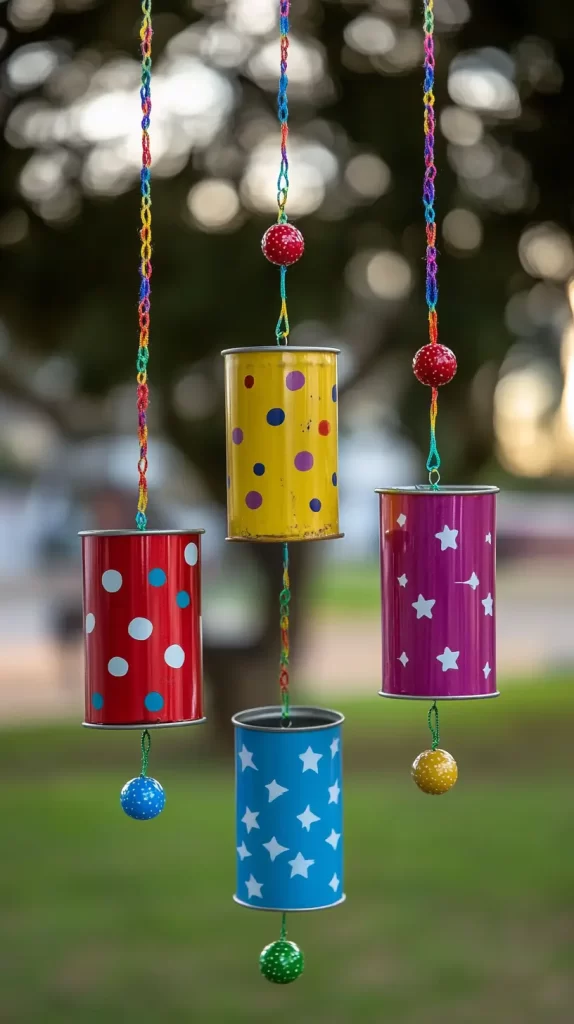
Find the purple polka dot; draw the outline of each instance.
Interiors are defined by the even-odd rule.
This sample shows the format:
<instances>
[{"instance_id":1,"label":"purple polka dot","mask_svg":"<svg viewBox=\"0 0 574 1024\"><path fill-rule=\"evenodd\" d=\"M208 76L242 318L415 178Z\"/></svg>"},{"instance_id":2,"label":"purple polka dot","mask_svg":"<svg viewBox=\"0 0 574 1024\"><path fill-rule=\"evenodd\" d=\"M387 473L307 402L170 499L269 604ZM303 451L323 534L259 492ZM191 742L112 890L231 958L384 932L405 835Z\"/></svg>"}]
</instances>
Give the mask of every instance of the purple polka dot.
<instances>
[{"instance_id":1,"label":"purple polka dot","mask_svg":"<svg viewBox=\"0 0 574 1024\"><path fill-rule=\"evenodd\" d=\"M243 440L244 435L242 429L237 427L232 430L232 439L235 444L240 444Z\"/></svg>"},{"instance_id":2,"label":"purple polka dot","mask_svg":"<svg viewBox=\"0 0 574 1024\"><path fill-rule=\"evenodd\" d=\"M263 500L262 496L259 492L255 491L251 491L246 494L245 502L248 508L254 510L258 509L262 504Z\"/></svg>"},{"instance_id":3,"label":"purple polka dot","mask_svg":"<svg viewBox=\"0 0 574 1024\"><path fill-rule=\"evenodd\" d=\"M314 463L313 455L307 451L301 451L295 456L294 463L296 469L300 471L308 471L313 467Z\"/></svg>"},{"instance_id":4,"label":"purple polka dot","mask_svg":"<svg viewBox=\"0 0 574 1024\"><path fill-rule=\"evenodd\" d=\"M286 376L286 386L291 391L296 391L303 387L305 383L305 375L300 371L290 371Z\"/></svg>"},{"instance_id":5,"label":"purple polka dot","mask_svg":"<svg viewBox=\"0 0 574 1024\"><path fill-rule=\"evenodd\" d=\"M310 502L309 504L310 508L313 512L318 512L321 508L321 501L317 498L313 498Z\"/></svg>"}]
</instances>

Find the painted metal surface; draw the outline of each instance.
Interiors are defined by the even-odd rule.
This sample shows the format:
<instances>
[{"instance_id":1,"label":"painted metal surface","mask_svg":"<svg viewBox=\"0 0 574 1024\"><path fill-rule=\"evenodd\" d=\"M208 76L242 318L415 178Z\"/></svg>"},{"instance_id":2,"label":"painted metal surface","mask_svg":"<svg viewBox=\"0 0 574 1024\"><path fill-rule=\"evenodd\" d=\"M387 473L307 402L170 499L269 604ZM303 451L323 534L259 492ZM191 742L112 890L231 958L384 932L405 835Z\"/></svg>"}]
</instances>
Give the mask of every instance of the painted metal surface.
<instances>
[{"instance_id":1,"label":"painted metal surface","mask_svg":"<svg viewBox=\"0 0 574 1024\"><path fill-rule=\"evenodd\" d=\"M428 487L380 490L380 518L383 674L382 696L417 699L464 699L496 696L495 593L495 540L496 488L447 488L434 491Z\"/></svg>"},{"instance_id":2,"label":"painted metal surface","mask_svg":"<svg viewBox=\"0 0 574 1024\"><path fill-rule=\"evenodd\" d=\"M341 714L318 708L291 708L291 726L281 725L281 707L248 710L234 717L236 752L236 823L237 885L235 901L255 909L289 911L302 911L328 908L343 901L343 798Z\"/></svg>"},{"instance_id":3,"label":"painted metal surface","mask_svg":"<svg viewBox=\"0 0 574 1024\"><path fill-rule=\"evenodd\" d=\"M308 349L275 346L232 350L223 353L225 360L228 540L283 541L331 539L339 536L338 483L337 351L333 349Z\"/></svg>"},{"instance_id":4,"label":"painted metal surface","mask_svg":"<svg viewBox=\"0 0 574 1024\"><path fill-rule=\"evenodd\" d=\"M85 634L85 725L102 728L137 728L193 724L203 719L201 621L201 531L147 532L132 531L116 532L107 531L82 534L84 624Z\"/></svg>"}]
</instances>

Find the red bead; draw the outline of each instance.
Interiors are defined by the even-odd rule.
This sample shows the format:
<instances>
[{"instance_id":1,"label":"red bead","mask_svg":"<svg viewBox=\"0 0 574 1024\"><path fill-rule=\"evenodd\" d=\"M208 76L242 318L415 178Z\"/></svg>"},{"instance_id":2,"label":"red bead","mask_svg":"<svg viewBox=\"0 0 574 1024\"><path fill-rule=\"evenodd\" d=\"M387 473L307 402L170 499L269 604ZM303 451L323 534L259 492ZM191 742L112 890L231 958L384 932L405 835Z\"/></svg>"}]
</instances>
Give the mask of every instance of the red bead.
<instances>
[{"instance_id":1,"label":"red bead","mask_svg":"<svg viewBox=\"0 0 574 1024\"><path fill-rule=\"evenodd\" d=\"M291 223L276 223L267 229L262 239L261 247L264 255L271 263L281 266L288 266L298 261L304 253L304 239L302 233Z\"/></svg>"},{"instance_id":2,"label":"red bead","mask_svg":"<svg viewBox=\"0 0 574 1024\"><path fill-rule=\"evenodd\" d=\"M413 360L413 371L417 379L423 384L436 388L450 382L456 374L457 368L456 357L449 347L437 343L429 343L419 349Z\"/></svg>"}]
</instances>

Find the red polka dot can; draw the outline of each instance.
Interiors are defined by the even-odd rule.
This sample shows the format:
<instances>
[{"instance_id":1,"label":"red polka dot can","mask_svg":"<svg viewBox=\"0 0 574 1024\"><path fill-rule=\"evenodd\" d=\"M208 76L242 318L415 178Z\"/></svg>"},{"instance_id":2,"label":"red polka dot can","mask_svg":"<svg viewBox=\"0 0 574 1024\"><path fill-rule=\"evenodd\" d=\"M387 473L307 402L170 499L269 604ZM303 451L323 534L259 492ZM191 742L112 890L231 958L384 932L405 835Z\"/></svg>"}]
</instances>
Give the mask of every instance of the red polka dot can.
<instances>
[{"instance_id":1,"label":"red polka dot can","mask_svg":"<svg viewBox=\"0 0 574 1024\"><path fill-rule=\"evenodd\" d=\"M307 348L291 346L263 346L223 351L225 363L228 539L266 542L331 539L342 536L339 531L337 350L330 348Z\"/></svg>"},{"instance_id":2,"label":"red polka dot can","mask_svg":"<svg viewBox=\"0 0 574 1024\"><path fill-rule=\"evenodd\" d=\"M82 533L84 627L85 635L85 725L93 728L138 729L194 724L203 721L202 667L201 570L201 531L135 531L97 531Z\"/></svg>"}]
</instances>

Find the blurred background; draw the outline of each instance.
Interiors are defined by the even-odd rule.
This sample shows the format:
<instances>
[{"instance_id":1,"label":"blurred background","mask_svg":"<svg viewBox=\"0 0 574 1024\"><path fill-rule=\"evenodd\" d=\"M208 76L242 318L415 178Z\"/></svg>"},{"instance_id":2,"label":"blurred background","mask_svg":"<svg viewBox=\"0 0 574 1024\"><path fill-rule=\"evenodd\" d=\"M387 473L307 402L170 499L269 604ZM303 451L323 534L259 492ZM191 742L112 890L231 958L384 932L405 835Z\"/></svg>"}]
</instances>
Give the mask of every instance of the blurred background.
<instances>
[{"instance_id":1,"label":"blurred background","mask_svg":"<svg viewBox=\"0 0 574 1024\"><path fill-rule=\"evenodd\" d=\"M306 235L306 257L288 275L291 342L340 347L340 484L343 542L292 547L293 687L295 699L340 707L347 715L347 903L335 912L294 917L289 934L307 953L307 971L296 985L279 991L258 977L257 952L278 935L279 921L233 906L234 847L230 714L276 697L280 552L269 545L225 545L225 468L221 348L272 343L279 308L277 271L260 256L260 237L275 217L280 142L275 110L279 55L276 0L155 0L152 126L154 257L150 375L150 528L204 526L204 652L210 724L202 729L155 735L151 768L168 789L168 808L154 825L136 826L119 812L118 788L140 769L137 739L82 731L82 622L78 529L133 527L137 492L135 361L137 347L139 122L138 3L123 0L0 0L0 747L4 818L0 849L2 1019L15 1022L171 1021L230 1022L257 1021L430 1023L563 1024L571 1020L574 907L571 722L574 711L574 277L571 99L574 82L574 18L559 0L436 0L440 339L458 354L458 376L441 394L438 427L444 482L499 484L498 613L500 700L445 708L441 741L459 760L460 783L442 802L425 798L411 785L409 763L427 744L425 709L378 700L380 647L376 487L425 481L429 395L410 373L413 353L425 342L421 10L410 0L296 0L289 61L291 187L287 211Z\"/></svg>"}]
</instances>

